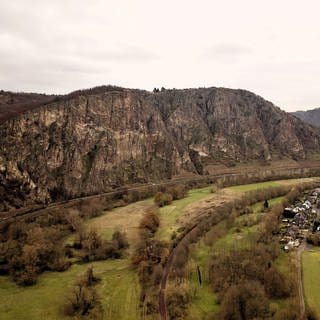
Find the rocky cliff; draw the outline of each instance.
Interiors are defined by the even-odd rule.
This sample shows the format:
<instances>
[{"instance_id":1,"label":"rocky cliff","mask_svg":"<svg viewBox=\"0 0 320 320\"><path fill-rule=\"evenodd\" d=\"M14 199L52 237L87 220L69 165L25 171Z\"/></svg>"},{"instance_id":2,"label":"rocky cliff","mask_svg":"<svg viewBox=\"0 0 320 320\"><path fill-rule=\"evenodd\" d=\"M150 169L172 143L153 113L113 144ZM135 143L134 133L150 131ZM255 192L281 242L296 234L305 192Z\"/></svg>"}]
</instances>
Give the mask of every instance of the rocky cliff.
<instances>
[{"instance_id":1,"label":"rocky cliff","mask_svg":"<svg viewBox=\"0 0 320 320\"><path fill-rule=\"evenodd\" d=\"M320 136L317 130L294 117L282 111L271 103L247 91L218 88L173 90L151 93L146 91L109 87L100 87L85 91L80 91L64 96L42 96L33 103L27 102L15 104L6 103L4 97L11 94L6 92L0 92L1 105L0 112L0 165L0 211L13 206L18 207L34 202L51 201L68 197L74 197L102 192L127 183L156 181L169 178L184 171L190 171L202 174L206 163L263 159L267 160L281 156L297 159L303 159L315 152L319 152Z\"/></svg>"},{"instance_id":2,"label":"rocky cliff","mask_svg":"<svg viewBox=\"0 0 320 320\"><path fill-rule=\"evenodd\" d=\"M295 116L308 123L317 127L320 127L320 108L316 108L316 109L305 111L298 111L291 113Z\"/></svg>"}]
</instances>

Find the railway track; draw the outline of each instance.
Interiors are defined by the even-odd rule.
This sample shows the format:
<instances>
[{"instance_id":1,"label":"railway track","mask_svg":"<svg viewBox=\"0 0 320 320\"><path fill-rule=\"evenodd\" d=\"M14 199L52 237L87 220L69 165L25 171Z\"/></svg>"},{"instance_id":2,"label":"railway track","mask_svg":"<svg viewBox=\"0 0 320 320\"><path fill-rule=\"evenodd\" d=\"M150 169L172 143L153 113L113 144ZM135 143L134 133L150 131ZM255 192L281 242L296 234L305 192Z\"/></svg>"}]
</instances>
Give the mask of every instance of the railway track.
<instances>
[{"instance_id":1,"label":"railway track","mask_svg":"<svg viewBox=\"0 0 320 320\"><path fill-rule=\"evenodd\" d=\"M65 206L66 205L71 206L78 202L102 197L122 195L126 193L134 190L138 191L151 186L156 187L173 185L179 183L188 183L224 179L235 177L246 176L261 173L261 168L256 168L252 170L246 170L243 172L239 172L221 173L198 177L188 178L178 178L158 183L152 183L135 186L129 186L124 188L120 188L112 191L93 195L75 198L57 202L46 205L40 205L36 207L24 209L19 209L15 211L0 212L0 226L7 223L43 214L49 210ZM301 167L303 166L290 167L286 166L272 167L267 167L263 172L273 172L273 174L281 174L281 172L288 170L296 170L301 172L302 175L305 170L320 169L319 164L312 164L312 165ZM279 179L278 175L275 179Z\"/></svg>"},{"instance_id":2,"label":"railway track","mask_svg":"<svg viewBox=\"0 0 320 320\"><path fill-rule=\"evenodd\" d=\"M243 173L231 172L233 173L217 174L203 177L185 178L181 178L154 184L156 183L147 184L125 188L123 188L109 192L66 200L58 202L52 203L46 206L41 206L30 209L17 210L13 214L9 215L8 212L0 213L0 226L6 223L24 219L35 216L35 217L46 213L51 209L62 207L66 205L71 206L80 201L93 199L98 197L123 195L125 193L136 190L138 191L150 186L158 187L171 185L179 183L186 183L215 180L221 179L226 179L231 177L235 177L253 175L259 173L261 174L261 167L260 169L248 170ZM168 258L160 284L160 289L158 297L160 319L165 320L167 319L167 313L165 293L166 286L171 267L173 263L176 250L182 242L189 234L192 230L198 226L199 220L197 219L188 229L187 231L174 248L172 249ZM295 170L300 171L301 175L303 175L304 171L310 169L320 169L320 166L311 166L307 167L302 167L290 168L286 167L270 168L266 168L265 172L271 171L278 176L273 179L279 179L279 175L286 175L288 170ZM207 214L204 212L200 215L202 219ZM9 216L3 217L1 218L1 214L6 214ZM267 176L265 180L269 180Z\"/></svg>"},{"instance_id":3,"label":"railway track","mask_svg":"<svg viewBox=\"0 0 320 320\"><path fill-rule=\"evenodd\" d=\"M208 217L208 213L205 211L199 215L197 220L188 228L175 246L171 251L169 255L168 259L164 267L158 296L158 302L159 318L162 320L167 320L168 316L165 293L169 275L173 264L175 255L180 246L183 244L183 240L197 227L203 218ZM299 266L298 270L299 300L301 313L300 320L304 319L305 311L305 305L303 293L302 277L301 266L301 253L305 248L305 244L300 247L298 253L297 252L298 266ZM219 223L220 221L216 222Z\"/></svg>"}]
</instances>

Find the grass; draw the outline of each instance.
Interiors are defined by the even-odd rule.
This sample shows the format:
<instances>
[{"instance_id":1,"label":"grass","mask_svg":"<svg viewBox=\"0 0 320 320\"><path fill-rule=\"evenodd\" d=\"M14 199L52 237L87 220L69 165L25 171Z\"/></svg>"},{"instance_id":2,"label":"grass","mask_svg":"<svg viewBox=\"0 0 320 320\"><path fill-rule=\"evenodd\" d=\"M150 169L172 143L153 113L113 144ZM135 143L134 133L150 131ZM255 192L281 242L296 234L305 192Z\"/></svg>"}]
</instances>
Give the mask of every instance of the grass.
<instances>
[{"instance_id":1,"label":"grass","mask_svg":"<svg viewBox=\"0 0 320 320\"><path fill-rule=\"evenodd\" d=\"M102 285L100 289L100 296L103 297L102 301L104 312L104 319L114 319L131 320L140 319L139 303L140 293L139 282L137 274L130 270L126 266L122 269L112 269L104 272Z\"/></svg>"},{"instance_id":2,"label":"grass","mask_svg":"<svg viewBox=\"0 0 320 320\"><path fill-rule=\"evenodd\" d=\"M88 264L74 265L68 270L62 273L54 272L47 272L40 276L37 284L31 287L19 287L7 277L0 277L0 316L1 320L28 320L43 319L50 320L71 319L64 316L62 311L65 298L76 279L87 270ZM124 259L122 260L111 260L91 263L96 273L100 276L102 280L98 286L102 299L104 314L104 319L139 319L139 285L137 277L128 267L128 261Z\"/></svg>"},{"instance_id":3,"label":"grass","mask_svg":"<svg viewBox=\"0 0 320 320\"><path fill-rule=\"evenodd\" d=\"M319 273L320 267L320 249L316 248L313 250L303 252L302 256L303 280L304 292L306 303L316 314L319 319L320 315L320 271Z\"/></svg>"},{"instance_id":4,"label":"grass","mask_svg":"<svg viewBox=\"0 0 320 320\"><path fill-rule=\"evenodd\" d=\"M117 208L110 211L106 211L100 216L90 220L87 222L87 226L91 227L97 230L106 240L110 240L114 231L118 230L126 233L129 244L129 254L134 250L134 244L139 240L139 233L138 229L140 221L145 212L147 208L153 205L152 198L147 200L141 201L128 205L124 207Z\"/></svg>"},{"instance_id":5,"label":"grass","mask_svg":"<svg viewBox=\"0 0 320 320\"><path fill-rule=\"evenodd\" d=\"M219 305L217 304L215 295L212 291L209 285L208 276L207 272L208 266L207 266L210 253L210 246L205 245L202 240L196 247L196 249L193 253L190 263L191 273L190 272L189 283L190 289L192 296L192 300L189 306L187 319L205 319L210 315L216 313L219 309ZM197 270L198 265L201 271L202 280L202 284L200 286L199 282Z\"/></svg>"},{"instance_id":6,"label":"grass","mask_svg":"<svg viewBox=\"0 0 320 320\"><path fill-rule=\"evenodd\" d=\"M89 264L75 264L68 270L62 273L54 272L47 272L41 275L37 284L26 288L19 287L7 277L0 277L0 320L30 320L37 319L60 320L69 319L63 316L62 310L66 295L77 277L84 273ZM96 272L100 275L102 280L98 285L104 312L104 319L139 319L139 301L140 289L137 275L129 267L129 259L111 260L92 263ZM88 225L97 229L106 239L110 239L113 232L118 229L127 232L128 239L131 246L129 250L133 248L138 236L138 224L147 207L153 204L152 198L106 212L101 216L88 221ZM215 301L215 295L210 291L206 273L208 260L211 248L201 242L197 247L191 262L191 268L199 265L203 274L203 284L199 287L197 275L193 270L190 282L194 292L194 298L190 306L190 319L203 319L210 314L217 312L219 307ZM190 190L186 198L174 201L171 205L160 209L161 226L155 237L162 240L169 240L171 235L179 226L177 220L184 212L188 205L210 196L210 187ZM216 243L221 241L220 246L230 246L237 242L241 246L246 246L255 227L241 228L241 233L235 233L232 229ZM280 185L274 181L234 187L229 189L243 192ZM254 214L258 214L262 205L262 201L253 208ZM270 206L278 202L281 198L276 198L269 201ZM243 238L239 242L239 234Z\"/></svg>"},{"instance_id":7,"label":"grass","mask_svg":"<svg viewBox=\"0 0 320 320\"><path fill-rule=\"evenodd\" d=\"M230 228L226 235L220 238L214 245L214 249L218 251L222 251L234 249L241 249L250 248L254 242L255 240L255 234L257 229L257 225L255 225L251 227L242 227L240 232L236 232L236 228Z\"/></svg>"},{"instance_id":8,"label":"grass","mask_svg":"<svg viewBox=\"0 0 320 320\"><path fill-rule=\"evenodd\" d=\"M41 275L37 284L33 286L24 288L16 285L12 280L7 277L0 277L0 320L25 320L44 319L49 320L72 319L64 316L62 311L66 296L75 280L86 271L89 264L74 264L69 270L60 273L56 272L47 272ZM118 319L131 320L140 319L139 307L140 291L140 286L136 273L129 268L130 263L129 259L122 259L118 260L109 260L91 263L96 273L100 276L102 281L97 286L100 295L104 313L103 319ZM151 200L142 201L120 208L105 212L104 214L87 222L87 225L94 228L107 239L111 239L113 232L118 229L127 233L128 240L131 245L129 251L133 249L135 241L138 236L138 226L145 209L152 204ZM72 242L73 235L65 241Z\"/></svg>"},{"instance_id":9,"label":"grass","mask_svg":"<svg viewBox=\"0 0 320 320\"><path fill-rule=\"evenodd\" d=\"M219 311L219 305L217 304L215 295L211 290L208 281L208 277L207 273L209 256L212 251L249 248L254 243L259 221L258 217L261 215L264 201L252 205L252 213L237 217L231 227L227 228L227 222L221 225L222 231L224 228L227 232L217 240L215 242L211 247L205 244L203 240L198 243L193 251L190 262L191 273L189 279L190 290L192 295L192 299L188 311L188 319L206 319ZM243 226L240 228L236 227L237 223L241 223L243 219L247 219L248 217L258 222L248 228ZM269 200L270 207L279 203L283 200L283 197L278 197ZM202 273L203 282L200 287L198 277L196 266L199 266ZM271 301L277 309L281 308L282 301ZM283 267L286 263L285 258L287 257L285 254L283 259L276 262Z\"/></svg>"},{"instance_id":10,"label":"grass","mask_svg":"<svg viewBox=\"0 0 320 320\"><path fill-rule=\"evenodd\" d=\"M211 187L207 187L205 188L197 189L193 189L189 191L186 197L182 199L173 201L171 205L166 206L160 209L160 227L155 236L158 240L170 240L171 234L178 229L177 219L182 215L185 208L190 204L197 201L205 198L211 194L210 191Z\"/></svg>"},{"instance_id":11,"label":"grass","mask_svg":"<svg viewBox=\"0 0 320 320\"><path fill-rule=\"evenodd\" d=\"M228 232L224 236L217 240L214 246L215 250L241 249L250 248L255 241L255 235L258 229L260 219L263 215L269 213L262 213L263 206L264 200L251 206L252 212L248 214L242 215L236 218L234 222L232 227L229 228ZM269 200L269 206L271 207L281 202L284 197L278 197ZM251 226L245 226L244 223L246 220L251 222Z\"/></svg>"},{"instance_id":12,"label":"grass","mask_svg":"<svg viewBox=\"0 0 320 320\"><path fill-rule=\"evenodd\" d=\"M297 270L292 261L294 259L293 258L292 254L281 251L280 254L274 262L274 266L280 273L284 275L291 276L295 279ZM287 305L291 298L287 299L289 298L285 299L271 299L271 301L270 305L273 309L278 310L284 309L287 308Z\"/></svg>"},{"instance_id":13,"label":"grass","mask_svg":"<svg viewBox=\"0 0 320 320\"><path fill-rule=\"evenodd\" d=\"M263 209L264 201L260 201L262 202L257 202L256 204L252 205L253 212L256 213L261 212ZM284 198L283 196L281 197L273 198L269 200L268 199L269 207L271 207L275 205L280 204Z\"/></svg>"},{"instance_id":14,"label":"grass","mask_svg":"<svg viewBox=\"0 0 320 320\"><path fill-rule=\"evenodd\" d=\"M251 184L242 185L230 187L230 189L237 191L244 192L252 191L256 190L263 189L267 188L280 186L280 184L276 182L272 181L266 181L268 182L263 182Z\"/></svg>"}]
</instances>

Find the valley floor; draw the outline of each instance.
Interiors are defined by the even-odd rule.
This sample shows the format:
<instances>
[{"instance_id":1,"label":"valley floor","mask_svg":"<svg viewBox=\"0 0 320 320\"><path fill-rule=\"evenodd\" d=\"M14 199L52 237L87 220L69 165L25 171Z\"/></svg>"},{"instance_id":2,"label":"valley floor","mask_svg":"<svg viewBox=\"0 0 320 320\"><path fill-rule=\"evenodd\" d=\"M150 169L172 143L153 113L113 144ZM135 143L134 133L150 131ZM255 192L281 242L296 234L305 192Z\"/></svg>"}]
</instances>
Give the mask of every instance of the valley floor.
<instances>
[{"instance_id":1,"label":"valley floor","mask_svg":"<svg viewBox=\"0 0 320 320\"><path fill-rule=\"evenodd\" d=\"M124 207L106 211L99 217L89 220L88 224L98 230L106 239L110 239L112 234L115 230L126 231L130 246L125 258L117 260L108 260L99 262L75 264L65 272L47 272L41 275L36 285L29 287L19 287L6 276L0 276L0 320L31 320L44 319L48 320L71 319L63 315L63 304L69 289L77 277L85 272L89 265L93 266L95 271L102 280L97 286L102 299L103 319L127 319L133 320L141 318L139 307L140 287L137 274L130 267L130 258L138 239L138 229L141 218L148 208L153 205L153 199L137 202ZM240 197L242 193L254 190L287 184L295 184L311 180L309 179L293 179L293 180L266 182L221 189L212 194L211 187L190 190L186 198L174 201L169 205L160 209L160 228L155 235L156 239L170 241L173 232L178 232L186 223L198 218L200 209L218 206L228 200ZM225 249L231 246L251 246L250 237L256 230L256 225L241 228L237 231L234 227L228 228L222 222L221 227L221 234L213 246L209 246L204 240L195 245L189 265L191 271L189 283L193 291L193 298L189 308L189 319L202 319L217 312L219 307L209 286L205 272L211 250ZM304 284L307 303L320 315L319 303L320 299L319 281L320 251L306 251L303 255L303 264ZM198 265L204 273L204 281L202 286L197 285L197 278L193 270ZM256 218L260 213L262 203L257 203L253 208L252 218ZM279 269L286 269L286 256L278 260ZM282 198L276 198L270 201L271 206L278 203ZM274 301L276 308L281 307L281 301ZM247 218L242 216L237 219Z\"/></svg>"}]
</instances>

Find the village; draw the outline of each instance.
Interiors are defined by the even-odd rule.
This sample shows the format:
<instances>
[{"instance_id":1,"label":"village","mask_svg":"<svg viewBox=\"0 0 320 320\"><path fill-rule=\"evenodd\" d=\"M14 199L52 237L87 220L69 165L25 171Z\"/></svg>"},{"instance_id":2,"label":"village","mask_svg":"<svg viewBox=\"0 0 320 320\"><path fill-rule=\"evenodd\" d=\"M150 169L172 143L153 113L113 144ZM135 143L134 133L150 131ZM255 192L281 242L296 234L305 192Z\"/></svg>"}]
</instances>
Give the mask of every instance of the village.
<instances>
[{"instance_id":1,"label":"village","mask_svg":"<svg viewBox=\"0 0 320 320\"><path fill-rule=\"evenodd\" d=\"M282 217L281 225L280 230L280 243L282 244L282 248L286 251L289 251L300 246L303 241L311 234L320 236L320 188L317 188L305 195L303 200L296 201L292 206L285 208Z\"/></svg>"}]
</instances>

